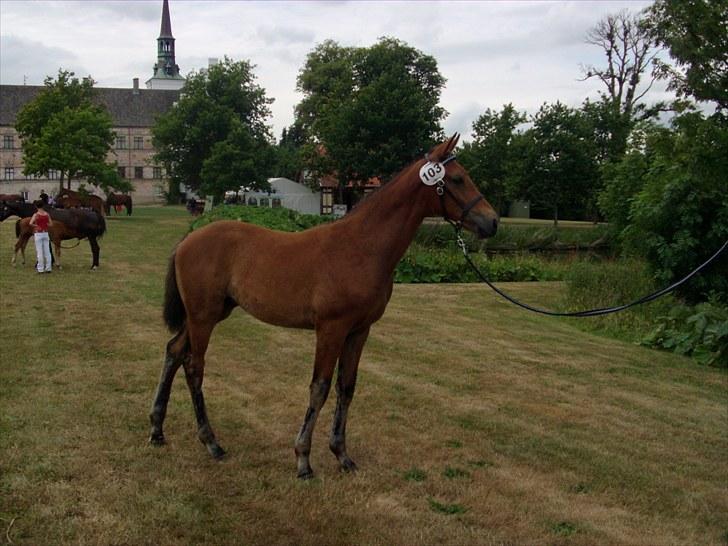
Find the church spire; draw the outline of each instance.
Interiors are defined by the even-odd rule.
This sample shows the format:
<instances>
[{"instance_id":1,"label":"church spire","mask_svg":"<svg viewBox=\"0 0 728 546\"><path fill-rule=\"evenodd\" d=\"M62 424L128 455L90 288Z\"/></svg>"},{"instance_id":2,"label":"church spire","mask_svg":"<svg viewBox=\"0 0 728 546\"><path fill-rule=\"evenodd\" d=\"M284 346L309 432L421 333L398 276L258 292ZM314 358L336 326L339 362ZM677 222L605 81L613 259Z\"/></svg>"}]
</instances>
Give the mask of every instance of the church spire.
<instances>
[{"instance_id":1,"label":"church spire","mask_svg":"<svg viewBox=\"0 0 728 546\"><path fill-rule=\"evenodd\" d=\"M157 61L153 68L154 72L152 78L146 82L148 88L179 89L184 85L184 79L180 74L179 67L176 63L175 56L175 40L172 34L170 13L168 0L163 0L160 34L157 40Z\"/></svg>"},{"instance_id":2,"label":"church spire","mask_svg":"<svg viewBox=\"0 0 728 546\"><path fill-rule=\"evenodd\" d=\"M159 38L173 38L171 28L171 22L170 18L168 0L163 0L163 5L161 27L160 34Z\"/></svg>"}]
</instances>

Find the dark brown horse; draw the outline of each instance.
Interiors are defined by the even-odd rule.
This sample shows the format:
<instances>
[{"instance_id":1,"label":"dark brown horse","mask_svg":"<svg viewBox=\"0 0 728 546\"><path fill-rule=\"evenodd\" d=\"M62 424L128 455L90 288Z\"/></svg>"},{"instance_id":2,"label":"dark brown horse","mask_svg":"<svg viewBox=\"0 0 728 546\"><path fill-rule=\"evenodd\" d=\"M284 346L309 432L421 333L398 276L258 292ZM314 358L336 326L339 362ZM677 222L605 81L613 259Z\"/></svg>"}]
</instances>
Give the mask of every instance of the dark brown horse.
<instances>
[{"instance_id":1,"label":"dark brown horse","mask_svg":"<svg viewBox=\"0 0 728 546\"><path fill-rule=\"evenodd\" d=\"M55 198L55 206L66 209L83 207L92 209L100 215L104 216L104 202L102 198L95 195L78 192L68 189L63 189Z\"/></svg>"},{"instance_id":2,"label":"dark brown horse","mask_svg":"<svg viewBox=\"0 0 728 546\"><path fill-rule=\"evenodd\" d=\"M372 324L382 316L392 293L394 268L408 247L424 217L443 216L461 222L464 227L484 238L495 234L498 220L495 211L481 196L464 168L453 157L457 135L436 147L426 158L411 164L383 188L360 203L350 214L335 222L297 233L282 233L235 221L218 221L191 233L178 245L171 258L166 284L164 319L174 335L167 344L165 360L151 413L151 443L164 443L163 426L173 378L179 367L183 365L196 416L199 438L215 459L223 455L207 417L202 389L206 351L213 328L239 306L262 321L281 326L316 330L316 348L309 404L295 444L298 477L305 479L314 475L309 461L313 428L330 390L333 375L338 361L337 402L329 446L345 472L357 469L346 450L345 435L348 408L354 394L359 360Z\"/></svg>"},{"instance_id":3,"label":"dark brown horse","mask_svg":"<svg viewBox=\"0 0 728 546\"><path fill-rule=\"evenodd\" d=\"M23 202L26 200L19 194L0 194L0 202L7 201L16 201Z\"/></svg>"},{"instance_id":4,"label":"dark brown horse","mask_svg":"<svg viewBox=\"0 0 728 546\"><path fill-rule=\"evenodd\" d=\"M92 265L91 269L95 269L99 266L100 248L97 240L105 234L106 226L104 217L92 210L76 209L47 209L54 223L49 227L49 237L55 248L54 257L54 265L61 269L61 242L65 240L88 238L92 253ZM16 222L16 235L17 239L11 264L15 267L18 251L22 256L22 264L25 264L25 249L34 231L30 223L30 217L25 216Z\"/></svg>"},{"instance_id":5,"label":"dark brown horse","mask_svg":"<svg viewBox=\"0 0 728 546\"><path fill-rule=\"evenodd\" d=\"M126 194L119 194L109 193L105 203L105 207L106 215L109 215L112 205L118 211L118 207L123 206L126 208L127 215L132 215L132 199L130 195Z\"/></svg>"}]
</instances>

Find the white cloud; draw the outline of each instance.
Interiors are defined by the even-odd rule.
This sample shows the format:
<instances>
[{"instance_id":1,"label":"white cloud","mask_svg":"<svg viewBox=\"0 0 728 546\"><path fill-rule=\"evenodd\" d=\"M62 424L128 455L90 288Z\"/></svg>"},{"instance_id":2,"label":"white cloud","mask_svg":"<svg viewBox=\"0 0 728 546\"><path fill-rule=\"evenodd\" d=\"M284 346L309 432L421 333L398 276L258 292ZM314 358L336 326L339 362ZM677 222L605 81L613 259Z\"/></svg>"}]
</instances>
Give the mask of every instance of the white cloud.
<instances>
[{"instance_id":1,"label":"white cloud","mask_svg":"<svg viewBox=\"0 0 728 546\"><path fill-rule=\"evenodd\" d=\"M555 1L549 2L501 1L497 2L375 1L336 2L184 1L170 0L172 28L176 41L177 62L184 74L207 65L208 57L247 59L257 66L256 75L269 96L274 98L272 126L276 135L293 120L293 108L301 97L295 90L295 80L308 52L325 39L334 39L343 45L369 46L382 36L393 36L436 58L441 72L448 79L441 104L450 114L444 124L447 131L468 134L472 123L486 107L497 108L511 101L518 109L534 111L545 101L559 100L577 106L588 96L596 96L598 87L591 82L579 82L579 64L602 64L601 51L582 42L586 31L605 15L627 8L636 13L650 1ZM0 4L0 77L3 83L22 83L24 74L29 84L40 84L46 75L54 75L60 66L91 75L103 86L131 86L132 78L149 79L156 56L156 40L160 25L162 0L110 2L84 1L23 2L4 0ZM655 99L662 98L665 88L655 89Z\"/></svg>"}]
</instances>

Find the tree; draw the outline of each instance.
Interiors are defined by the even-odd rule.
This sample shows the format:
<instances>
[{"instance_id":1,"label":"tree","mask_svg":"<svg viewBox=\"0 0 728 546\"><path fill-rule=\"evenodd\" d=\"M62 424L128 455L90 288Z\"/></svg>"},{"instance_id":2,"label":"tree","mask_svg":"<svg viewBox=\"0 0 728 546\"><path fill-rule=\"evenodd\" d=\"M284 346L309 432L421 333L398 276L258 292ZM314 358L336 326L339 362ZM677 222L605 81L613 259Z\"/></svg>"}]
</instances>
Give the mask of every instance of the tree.
<instances>
[{"instance_id":1,"label":"tree","mask_svg":"<svg viewBox=\"0 0 728 546\"><path fill-rule=\"evenodd\" d=\"M243 185L258 189L268 188L267 178L272 174L271 144L272 138L266 119L270 116L269 106L273 100L266 97L265 90L256 83L252 65L247 61L234 61L226 57L222 62L189 75L177 104L158 119L152 130L153 142L156 149L155 160L163 165L170 177L170 195L175 195L180 183L200 192L221 197L225 191Z\"/></svg>"},{"instance_id":2,"label":"tree","mask_svg":"<svg viewBox=\"0 0 728 546\"><path fill-rule=\"evenodd\" d=\"M606 66L582 65L585 80L595 78L604 84L606 91L601 93L601 103L595 109L594 104L587 104L591 114L601 116L598 124L602 126L603 134L607 136L605 148L608 158L619 158L624 152L629 134L636 121L654 116L662 105L648 108L640 102L655 82L656 76L651 73L645 81L646 71L655 64L657 53L640 17L625 10L615 14L608 15L600 21L587 33L585 42L602 49L606 58Z\"/></svg>"},{"instance_id":3,"label":"tree","mask_svg":"<svg viewBox=\"0 0 728 546\"><path fill-rule=\"evenodd\" d=\"M533 208L549 210L556 228L561 217L581 218L594 213L598 178L598 174L592 130L583 113L557 102L553 104L544 104L532 118L533 126L513 140L514 164L509 185L510 196L530 199Z\"/></svg>"},{"instance_id":4,"label":"tree","mask_svg":"<svg viewBox=\"0 0 728 546\"><path fill-rule=\"evenodd\" d=\"M107 163L106 159L115 137L110 116L104 108L93 103L94 96L93 81L89 76L80 80L71 72L59 70L57 78L46 77L43 90L18 113L16 127L23 145L24 173L43 176L50 170L60 171L60 189L63 190L65 180L70 189L71 179L84 178L107 191L111 188L123 191L131 189L131 184L116 175L115 166Z\"/></svg>"},{"instance_id":5,"label":"tree","mask_svg":"<svg viewBox=\"0 0 728 546\"><path fill-rule=\"evenodd\" d=\"M725 1L703 0L657 0L647 11L647 27L651 37L658 43L668 48L671 56L677 63L679 68L675 69L664 63L659 64L661 76L670 78L670 88L675 91L682 97L692 97L698 101L715 101L721 109L728 108L728 5Z\"/></svg>"},{"instance_id":6,"label":"tree","mask_svg":"<svg viewBox=\"0 0 728 546\"><path fill-rule=\"evenodd\" d=\"M304 168L302 153L303 147L306 141L305 132L298 121L289 127L283 129L280 141L276 147L275 152L276 172L280 175L288 178L292 180L301 181Z\"/></svg>"},{"instance_id":7,"label":"tree","mask_svg":"<svg viewBox=\"0 0 728 546\"><path fill-rule=\"evenodd\" d=\"M324 42L311 52L298 78L298 88L305 96L296 109L297 118L308 133L306 160L308 168L318 175L336 172L342 185L352 181L362 181L374 176L386 179L443 135L440 123L446 112L439 106L440 93L445 81L438 71L435 59L393 38L383 38L370 48L344 48L331 41Z\"/></svg>"},{"instance_id":8,"label":"tree","mask_svg":"<svg viewBox=\"0 0 728 546\"><path fill-rule=\"evenodd\" d=\"M526 121L526 116L515 109L512 104L506 104L500 112L488 108L472 125L474 138L472 145L464 146L464 150L459 155L459 160L468 170L473 179L483 192L487 194L490 202L494 204L497 210L501 210L505 201L506 191L506 182L513 159L514 137L518 126Z\"/></svg>"},{"instance_id":9,"label":"tree","mask_svg":"<svg viewBox=\"0 0 728 546\"><path fill-rule=\"evenodd\" d=\"M646 257L658 279L663 282L673 282L683 277L711 256L728 238L728 183L725 176L728 171L728 124L719 116L703 117L701 113L689 112L674 118L672 130L659 130L653 133L641 155L645 166L640 168L644 185L632 200L628 225L623 232L628 248ZM691 302L705 300L712 292L728 304L728 253L724 253L718 262L682 287L680 292ZM625 158L624 163L633 159Z\"/></svg>"}]
</instances>

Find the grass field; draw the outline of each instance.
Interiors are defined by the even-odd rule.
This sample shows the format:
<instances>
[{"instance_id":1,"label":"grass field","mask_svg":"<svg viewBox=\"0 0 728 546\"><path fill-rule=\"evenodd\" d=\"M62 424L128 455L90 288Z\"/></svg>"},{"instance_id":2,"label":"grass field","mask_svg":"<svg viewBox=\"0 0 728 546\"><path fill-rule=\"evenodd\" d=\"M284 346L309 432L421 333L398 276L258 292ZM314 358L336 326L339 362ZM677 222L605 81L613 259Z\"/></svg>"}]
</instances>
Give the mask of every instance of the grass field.
<instances>
[{"instance_id":1,"label":"grass field","mask_svg":"<svg viewBox=\"0 0 728 546\"><path fill-rule=\"evenodd\" d=\"M167 257L190 223L182 208L139 208L132 217L112 217L101 243L101 269L91 273L88 243L63 252L64 271L38 276L30 266L10 268L14 220L0 224L1 361L0 366L0 544L179 544L399 545L540 544L708 545L728 543L728 377L725 371L699 366L691 360L580 332L568 321L526 314L477 285L398 285L384 318L374 326L361 363L358 390L349 415L348 450L361 469L356 475L342 475L327 447L333 404L330 399L315 431L312 462L318 478L306 483L296 479L293 442L306 408L314 346L312 332L272 328L237 311L214 332L208 356L205 389L211 422L229 455L215 463L196 438L193 413L182 372L175 381L165 431L169 445L158 449L147 445L148 413L167 339L160 308ZM557 283L510 284L513 294L536 304L551 304L561 288Z\"/></svg>"}]
</instances>

